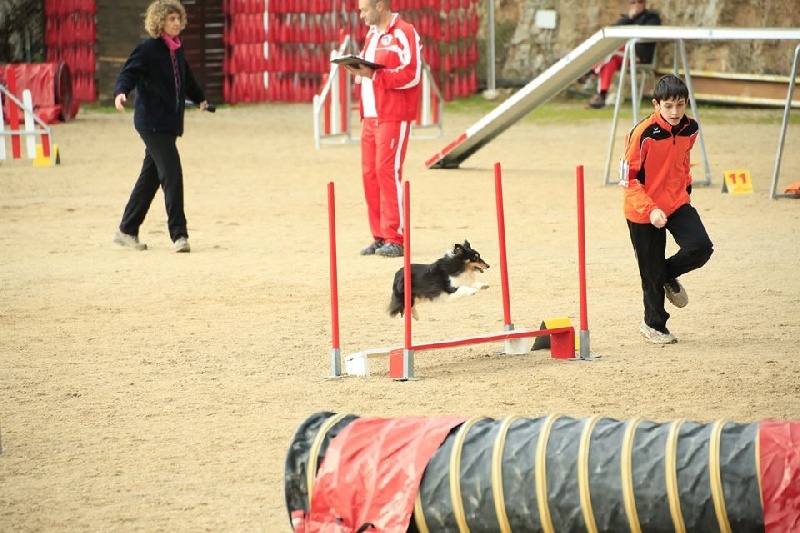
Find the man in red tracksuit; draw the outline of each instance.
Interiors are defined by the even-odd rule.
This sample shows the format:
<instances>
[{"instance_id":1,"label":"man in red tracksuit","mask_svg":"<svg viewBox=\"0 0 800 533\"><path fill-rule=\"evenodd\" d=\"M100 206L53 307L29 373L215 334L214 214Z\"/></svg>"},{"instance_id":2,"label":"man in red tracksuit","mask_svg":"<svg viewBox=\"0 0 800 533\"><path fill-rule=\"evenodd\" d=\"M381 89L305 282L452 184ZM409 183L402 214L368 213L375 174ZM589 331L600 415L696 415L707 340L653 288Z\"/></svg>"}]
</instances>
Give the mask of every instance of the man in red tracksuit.
<instances>
[{"instance_id":1,"label":"man in red tracksuit","mask_svg":"<svg viewBox=\"0 0 800 533\"><path fill-rule=\"evenodd\" d=\"M416 119L420 102L422 66L420 60L420 40L415 28L390 10L390 0L359 0L360 17L369 27L361 57L384 67L374 69L364 65L346 67L352 73L361 78L361 98L360 109L362 120L361 142L362 154L362 174L370 228L374 241L361 251L361 255L377 255L387 257L403 257L403 208L402 169L411 130L412 121Z\"/></svg>"},{"instance_id":2,"label":"man in red tracksuit","mask_svg":"<svg viewBox=\"0 0 800 533\"><path fill-rule=\"evenodd\" d=\"M621 67L624 55L624 45L616 51L594 66L581 80L585 81L587 76L593 74L598 78L598 91L587 104L591 108L599 109L604 107L608 91L614 75ZM614 23L615 26L626 25L650 25L657 26L661 25L661 18L659 12L646 7L646 0L629 0L629 11ZM648 43L637 43L634 50L637 63L648 64L652 62L655 51L655 42Z\"/></svg>"}]
</instances>

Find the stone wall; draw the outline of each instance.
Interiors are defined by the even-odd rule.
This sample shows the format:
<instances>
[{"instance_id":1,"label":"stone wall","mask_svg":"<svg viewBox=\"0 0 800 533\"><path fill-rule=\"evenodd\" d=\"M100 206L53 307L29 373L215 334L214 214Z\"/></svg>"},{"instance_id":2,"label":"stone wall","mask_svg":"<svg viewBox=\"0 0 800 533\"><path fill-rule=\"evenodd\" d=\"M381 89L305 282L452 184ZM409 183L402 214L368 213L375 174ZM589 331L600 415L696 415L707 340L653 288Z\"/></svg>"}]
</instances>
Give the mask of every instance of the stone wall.
<instances>
[{"instance_id":1,"label":"stone wall","mask_svg":"<svg viewBox=\"0 0 800 533\"><path fill-rule=\"evenodd\" d=\"M497 77L504 80L522 82L532 79L601 28L614 23L627 9L628 3L617 0L495 0ZM800 13L796 1L776 0L650 0L647 7L661 11L663 25L694 27L758 27L800 28ZM788 76L796 42L757 41L685 42L691 70L732 73L767 74ZM539 29L534 22L535 12L540 9L555 10L557 14L556 28L552 30ZM658 50L658 64L669 68L673 63L674 49L673 45L661 45ZM482 5L484 20L487 3L483 1ZM513 25L513 31L503 30Z\"/></svg>"}]
</instances>

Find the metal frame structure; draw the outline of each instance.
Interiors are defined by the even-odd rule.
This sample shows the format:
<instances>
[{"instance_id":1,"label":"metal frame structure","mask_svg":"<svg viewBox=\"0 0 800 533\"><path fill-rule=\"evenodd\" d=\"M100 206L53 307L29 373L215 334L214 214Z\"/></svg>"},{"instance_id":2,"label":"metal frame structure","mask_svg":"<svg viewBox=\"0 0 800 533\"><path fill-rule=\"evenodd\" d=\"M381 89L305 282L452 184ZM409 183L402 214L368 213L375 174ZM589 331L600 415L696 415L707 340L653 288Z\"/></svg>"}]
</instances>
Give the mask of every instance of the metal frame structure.
<instances>
[{"instance_id":1,"label":"metal frame structure","mask_svg":"<svg viewBox=\"0 0 800 533\"><path fill-rule=\"evenodd\" d=\"M785 104L782 122L781 131L779 138L775 164L770 191L770 199L775 199L779 197L788 197L797 198L797 195L781 194L776 192L779 179L780 167L788 124L790 111L792 106L792 101L794 93L796 79L798 74L798 65L800 61L800 43L795 49L786 102Z\"/></svg>"},{"instance_id":2,"label":"metal frame structure","mask_svg":"<svg viewBox=\"0 0 800 533\"><path fill-rule=\"evenodd\" d=\"M426 166L430 168L458 168L463 161L537 107L559 94L605 56L634 39L676 42L679 47L688 85L691 81L685 53L685 41L755 40L774 41L800 41L800 28L691 28L667 26L610 26L601 29L480 120L426 161ZM773 181L777 183L785 131L785 124L781 136ZM635 74L635 61L629 68ZM786 100L791 101L793 86ZM710 174L707 164L706 171L708 180ZM793 68L793 79L797 72ZM697 108L693 102L693 112ZM788 122L788 110L785 115Z\"/></svg>"},{"instance_id":3,"label":"metal frame structure","mask_svg":"<svg viewBox=\"0 0 800 533\"><path fill-rule=\"evenodd\" d=\"M629 40L625 46L623 62L621 67L616 101L610 134L603 181L604 185L617 183L609 180L611 163L616 136L618 120L625 75L626 67L630 69L632 102L632 112L633 126L638 123L639 108L643 91L637 89L637 64L635 60L635 46L641 39L635 38ZM675 40L676 52L673 70L677 75L677 58L679 54L683 68L685 81L689 89L690 104L694 118L699 120L699 113L693 89L683 40ZM693 181L697 184L712 185L712 177L702 130L700 128L699 133L700 148L704 164L705 176L705 181Z\"/></svg>"}]
</instances>

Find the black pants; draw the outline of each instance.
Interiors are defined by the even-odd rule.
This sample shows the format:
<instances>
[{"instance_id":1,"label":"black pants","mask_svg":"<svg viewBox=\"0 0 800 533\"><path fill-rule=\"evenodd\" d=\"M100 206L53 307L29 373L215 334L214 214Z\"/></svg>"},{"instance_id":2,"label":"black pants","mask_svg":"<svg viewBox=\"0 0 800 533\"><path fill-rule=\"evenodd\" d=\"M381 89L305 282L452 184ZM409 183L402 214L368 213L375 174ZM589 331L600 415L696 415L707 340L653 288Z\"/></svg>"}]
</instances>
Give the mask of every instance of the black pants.
<instances>
[{"instance_id":1,"label":"black pants","mask_svg":"<svg viewBox=\"0 0 800 533\"><path fill-rule=\"evenodd\" d=\"M139 176L135 184L125 209L119 229L125 234L138 235L140 226L144 221L150 206L160 186L163 189L170 237L173 242L180 237L188 237L187 226L184 211L184 200L182 167L176 144L177 136L170 134L138 132L145 145L145 155Z\"/></svg>"},{"instance_id":2,"label":"black pants","mask_svg":"<svg viewBox=\"0 0 800 533\"><path fill-rule=\"evenodd\" d=\"M644 308L644 321L650 327L663 332L668 331L666 324L670 316L665 309L665 283L695 269L702 267L710 258L713 252L713 245L697 212L690 204L685 204L669 216L665 228L657 228L651 224L639 224L628 221L630 236L638 264L642 285ZM666 235L667 230L672 235L679 249L673 256L665 259Z\"/></svg>"}]
</instances>

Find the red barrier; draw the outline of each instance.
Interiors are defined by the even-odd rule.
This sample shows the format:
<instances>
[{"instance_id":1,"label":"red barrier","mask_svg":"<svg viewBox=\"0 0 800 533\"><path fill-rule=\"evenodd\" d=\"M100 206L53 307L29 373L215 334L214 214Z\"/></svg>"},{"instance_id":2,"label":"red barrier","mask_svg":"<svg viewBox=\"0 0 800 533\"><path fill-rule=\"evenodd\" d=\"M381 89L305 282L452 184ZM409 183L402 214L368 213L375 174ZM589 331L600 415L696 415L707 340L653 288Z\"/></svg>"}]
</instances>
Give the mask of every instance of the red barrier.
<instances>
[{"instance_id":1,"label":"red barrier","mask_svg":"<svg viewBox=\"0 0 800 533\"><path fill-rule=\"evenodd\" d=\"M19 131L19 117L16 106L13 102L9 102L9 108L12 112L8 114L10 121L10 129L13 131ZM12 136L11 140L12 146L12 157L18 160L21 156L21 144L19 136ZM12 95L17 95L16 85L16 75L14 71L8 73L7 86Z\"/></svg>"},{"instance_id":2,"label":"red barrier","mask_svg":"<svg viewBox=\"0 0 800 533\"><path fill-rule=\"evenodd\" d=\"M64 63L43 63L41 64L20 64L0 65L0 83L8 85L13 94L19 98L25 89L30 90L37 116L46 123L50 124L60 120L69 121L77 112L77 105L74 105L72 95L73 83L69 67ZM4 101L3 115L11 118L16 115L18 121L22 113L16 106L11 106L9 101ZM12 73L15 89L11 88Z\"/></svg>"}]
</instances>

